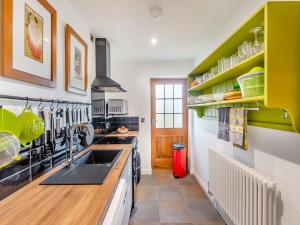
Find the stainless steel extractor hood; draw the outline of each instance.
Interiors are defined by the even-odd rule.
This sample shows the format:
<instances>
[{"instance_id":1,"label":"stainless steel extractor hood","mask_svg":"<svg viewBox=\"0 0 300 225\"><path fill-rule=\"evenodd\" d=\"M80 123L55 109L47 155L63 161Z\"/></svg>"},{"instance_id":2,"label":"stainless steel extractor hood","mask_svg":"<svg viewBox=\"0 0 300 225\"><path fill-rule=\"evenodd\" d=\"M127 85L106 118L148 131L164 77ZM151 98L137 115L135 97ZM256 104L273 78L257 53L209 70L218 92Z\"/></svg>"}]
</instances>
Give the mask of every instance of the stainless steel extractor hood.
<instances>
[{"instance_id":1,"label":"stainless steel extractor hood","mask_svg":"<svg viewBox=\"0 0 300 225\"><path fill-rule=\"evenodd\" d=\"M110 53L110 45L106 38L97 38L95 39L96 57L96 77L92 84L92 89L93 91L106 92L127 92L121 87L122 86L110 78L111 74Z\"/></svg>"}]
</instances>

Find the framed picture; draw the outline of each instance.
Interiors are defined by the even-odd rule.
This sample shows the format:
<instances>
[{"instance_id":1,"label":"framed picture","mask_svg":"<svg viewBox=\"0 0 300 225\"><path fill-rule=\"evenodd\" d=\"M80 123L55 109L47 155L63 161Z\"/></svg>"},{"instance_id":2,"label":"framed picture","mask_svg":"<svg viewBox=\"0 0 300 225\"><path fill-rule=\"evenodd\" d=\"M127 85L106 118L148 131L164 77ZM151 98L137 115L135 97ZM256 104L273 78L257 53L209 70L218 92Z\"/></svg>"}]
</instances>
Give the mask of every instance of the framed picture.
<instances>
[{"instance_id":1,"label":"framed picture","mask_svg":"<svg viewBox=\"0 0 300 225\"><path fill-rule=\"evenodd\" d=\"M56 28L57 18L56 10L49 4L47 0L2 0L2 76L43 86L50 87L56 87Z\"/></svg>"},{"instance_id":2,"label":"framed picture","mask_svg":"<svg viewBox=\"0 0 300 225\"><path fill-rule=\"evenodd\" d=\"M67 24L65 29L66 37L65 35L66 40L65 48L66 46L65 54L66 74L66 89L67 91L79 94L86 95L88 77L87 72L87 67L88 47L84 40L80 37L78 33L75 32L69 24Z\"/></svg>"}]
</instances>

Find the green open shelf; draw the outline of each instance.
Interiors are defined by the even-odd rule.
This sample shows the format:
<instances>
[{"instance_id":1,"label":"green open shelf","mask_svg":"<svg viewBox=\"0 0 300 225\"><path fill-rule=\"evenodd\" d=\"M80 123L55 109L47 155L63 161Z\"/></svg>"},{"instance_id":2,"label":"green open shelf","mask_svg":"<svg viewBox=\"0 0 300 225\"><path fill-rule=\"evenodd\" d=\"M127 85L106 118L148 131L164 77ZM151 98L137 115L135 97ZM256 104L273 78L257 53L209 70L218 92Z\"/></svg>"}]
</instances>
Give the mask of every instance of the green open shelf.
<instances>
[{"instance_id":1,"label":"green open shelf","mask_svg":"<svg viewBox=\"0 0 300 225\"><path fill-rule=\"evenodd\" d=\"M207 103L197 104L189 105L189 108L200 107L211 106L216 105L233 104L251 103L252 102L263 102L264 100L264 96L255 96L257 97L241 98L243 99L228 100L212 102Z\"/></svg>"},{"instance_id":2,"label":"green open shelf","mask_svg":"<svg viewBox=\"0 0 300 225\"><path fill-rule=\"evenodd\" d=\"M249 70L258 65L263 65L264 63L264 52L260 52L262 53L257 54L242 62L241 62L228 70L215 76L203 83L191 88L188 90L190 93L194 93L208 88L212 86L223 82L224 81L232 79L244 74L248 72Z\"/></svg>"}]
</instances>

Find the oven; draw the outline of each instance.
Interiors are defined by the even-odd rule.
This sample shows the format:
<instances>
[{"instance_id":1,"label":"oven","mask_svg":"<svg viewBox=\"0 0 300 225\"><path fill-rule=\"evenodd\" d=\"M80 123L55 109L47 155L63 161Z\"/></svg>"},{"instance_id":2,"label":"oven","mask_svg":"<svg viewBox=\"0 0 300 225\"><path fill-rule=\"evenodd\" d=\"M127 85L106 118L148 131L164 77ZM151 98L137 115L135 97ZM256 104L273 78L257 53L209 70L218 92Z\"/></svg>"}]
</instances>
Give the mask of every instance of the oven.
<instances>
[{"instance_id":1,"label":"oven","mask_svg":"<svg viewBox=\"0 0 300 225\"><path fill-rule=\"evenodd\" d=\"M132 180L132 197L133 195L132 204L132 211L131 215L132 215L136 212L137 208L136 206L137 198L137 185L139 184L141 177L141 163L140 154L138 151L138 142L136 138L134 141L132 152L132 169L133 173Z\"/></svg>"}]
</instances>

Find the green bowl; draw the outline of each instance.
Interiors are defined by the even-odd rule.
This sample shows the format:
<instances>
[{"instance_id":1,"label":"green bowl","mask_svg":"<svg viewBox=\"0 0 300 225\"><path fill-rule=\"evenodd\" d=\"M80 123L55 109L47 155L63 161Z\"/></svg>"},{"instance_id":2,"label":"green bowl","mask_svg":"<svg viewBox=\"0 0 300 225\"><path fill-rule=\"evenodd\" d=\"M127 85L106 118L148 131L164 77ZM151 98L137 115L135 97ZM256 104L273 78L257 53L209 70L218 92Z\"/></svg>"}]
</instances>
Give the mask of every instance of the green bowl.
<instances>
[{"instance_id":1,"label":"green bowl","mask_svg":"<svg viewBox=\"0 0 300 225\"><path fill-rule=\"evenodd\" d=\"M0 110L0 131L3 132L8 132L13 134L18 138L20 137L21 129L22 128L20 124L17 115L12 112L1 107Z\"/></svg>"}]
</instances>

